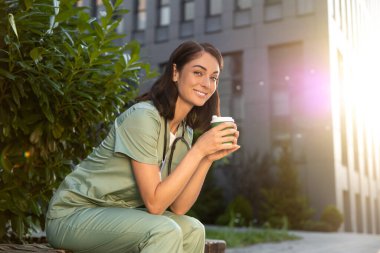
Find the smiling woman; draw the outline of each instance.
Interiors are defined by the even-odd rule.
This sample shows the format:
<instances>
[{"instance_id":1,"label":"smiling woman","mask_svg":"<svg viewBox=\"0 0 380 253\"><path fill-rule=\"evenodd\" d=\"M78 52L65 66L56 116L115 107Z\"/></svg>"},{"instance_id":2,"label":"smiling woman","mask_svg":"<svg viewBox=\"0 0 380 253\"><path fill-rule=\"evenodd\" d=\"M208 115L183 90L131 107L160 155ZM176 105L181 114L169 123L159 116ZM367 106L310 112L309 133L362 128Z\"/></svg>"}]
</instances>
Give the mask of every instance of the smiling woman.
<instances>
[{"instance_id":1,"label":"smiling woman","mask_svg":"<svg viewBox=\"0 0 380 253\"><path fill-rule=\"evenodd\" d=\"M236 124L230 122L221 124L208 130L212 115L219 115L219 99L217 89L218 77L223 65L222 55L212 44L187 41L178 46L170 56L166 70L153 85L150 91L137 98L138 102L117 117L108 135L99 146L70 173L61 184L51 201L47 215L46 232L49 243L55 247L69 249L75 252L157 252L188 253L203 252L205 245L205 228L196 218L185 215L197 199L207 174L213 162L237 151L240 147L237 143L239 135ZM194 128L204 132L191 147Z\"/></svg>"}]
</instances>

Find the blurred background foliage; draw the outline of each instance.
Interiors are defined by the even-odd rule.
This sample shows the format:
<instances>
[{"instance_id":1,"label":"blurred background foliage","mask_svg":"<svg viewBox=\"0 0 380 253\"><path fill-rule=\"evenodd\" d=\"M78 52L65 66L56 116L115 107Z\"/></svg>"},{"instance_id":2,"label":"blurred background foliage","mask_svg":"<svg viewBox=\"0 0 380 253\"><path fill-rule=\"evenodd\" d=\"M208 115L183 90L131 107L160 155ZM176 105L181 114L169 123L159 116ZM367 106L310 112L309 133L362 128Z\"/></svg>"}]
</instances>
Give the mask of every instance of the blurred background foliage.
<instances>
[{"instance_id":1,"label":"blurred background foliage","mask_svg":"<svg viewBox=\"0 0 380 253\"><path fill-rule=\"evenodd\" d=\"M140 45L134 41L120 46L116 42L125 36L115 33L122 16L128 11L118 8L123 0L111 1L103 0L106 11L99 19L92 18L86 8L76 8L76 0L0 0L0 155L0 237L2 241L12 240L21 241L33 226L44 227L44 214L53 191L76 162L86 156L107 131L107 126L127 103L136 95L141 76L150 77L151 73L149 65L140 61Z\"/></svg>"},{"instance_id":2,"label":"blurred background foliage","mask_svg":"<svg viewBox=\"0 0 380 253\"><path fill-rule=\"evenodd\" d=\"M0 0L0 241L15 241L22 242L33 229L44 228L45 210L54 190L74 165L91 151L106 134L108 124L136 97L142 77L149 78L153 76L150 66L140 61L140 45L133 41L120 45L120 39L126 35L117 34L116 30L121 19L127 11L119 8L123 0L103 0L106 9L105 14L98 19L91 17L88 10L82 7L75 7L76 0ZM337 231L344 218L334 206L328 206L320 218L316 220L306 198L302 194L299 185L297 171L288 154L276 162L270 155L254 153L237 165L225 159L214 164L207 177L201 195L189 213L205 223L232 226L247 226L301 229L323 231ZM227 180L222 183L216 174L218 170L223 172ZM196 132L195 140L200 133Z\"/></svg>"},{"instance_id":3,"label":"blurred background foliage","mask_svg":"<svg viewBox=\"0 0 380 253\"><path fill-rule=\"evenodd\" d=\"M303 230L328 232L337 231L343 222L344 217L336 207L332 205L326 207L319 218L314 213L301 189L296 166L292 161L290 152L286 153L279 159L273 159L270 155L266 154L261 155L257 152L247 157L249 158L239 167L228 161L213 167L208 176L200 197L192 210L197 218L208 224L214 224L232 227L254 227ZM219 180L215 175L215 170L222 170L228 180L223 184L228 184L230 187L221 186ZM229 200L226 196L226 189L233 189L233 195ZM227 204L221 204L226 202L227 199ZM209 217L211 212L212 218Z\"/></svg>"}]
</instances>

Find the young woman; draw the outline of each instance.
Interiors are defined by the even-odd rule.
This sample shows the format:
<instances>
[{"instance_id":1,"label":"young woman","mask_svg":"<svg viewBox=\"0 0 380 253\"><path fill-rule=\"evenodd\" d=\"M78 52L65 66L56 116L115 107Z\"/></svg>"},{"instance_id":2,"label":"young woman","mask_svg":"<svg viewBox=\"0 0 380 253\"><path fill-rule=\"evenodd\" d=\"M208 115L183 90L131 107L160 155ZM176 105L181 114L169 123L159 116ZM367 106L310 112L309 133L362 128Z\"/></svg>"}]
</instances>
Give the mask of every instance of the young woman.
<instances>
[{"instance_id":1,"label":"young woman","mask_svg":"<svg viewBox=\"0 0 380 253\"><path fill-rule=\"evenodd\" d=\"M67 249L77 252L135 252L196 253L204 251L205 236L204 227L199 221L184 214L192 207L198 196L208 171L213 162L239 149L237 142L239 135L235 123L224 123L208 130L212 115L219 115L218 78L223 65L222 56L218 50L210 44L190 41L181 44L171 55L165 72L154 84L149 92L139 97L137 103L117 117L108 135L99 146L66 177L52 198L47 215L46 231L49 243L55 247ZM193 129L200 129L205 131L191 148Z\"/></svg>"}]
</instances>

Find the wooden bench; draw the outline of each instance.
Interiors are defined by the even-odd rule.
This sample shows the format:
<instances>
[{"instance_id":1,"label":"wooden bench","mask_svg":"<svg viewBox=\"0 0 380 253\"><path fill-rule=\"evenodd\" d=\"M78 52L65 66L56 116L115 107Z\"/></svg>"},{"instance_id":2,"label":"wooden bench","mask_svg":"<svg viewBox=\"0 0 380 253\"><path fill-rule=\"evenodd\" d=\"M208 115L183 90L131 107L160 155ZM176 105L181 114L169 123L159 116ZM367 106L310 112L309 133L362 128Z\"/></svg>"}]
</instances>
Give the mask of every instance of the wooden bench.
<instances>
[{"instance_id":1,"label":"wooden bench","mask_svg":"<svg viewBox=\"0 0 380 253\"><path fill-rule=\"evenodd\" d=\"M54 253L71 253L71 251L59 249L55 249L51 248L48 244L44 244L35 243L31 244L0 244L0 252L14 253L29 252L33 252ZM207 239L205 245L205 253L224 253L226 248L226 242L222 240Z\"/></svg>"},{"instance_id":2,"label":"wooden bench","mask_svg":"<svg viewBox=\"0 0 380 253\"><path fill-rule=\"evenodd\" d=\"M44 244L40 244L35 243L31 244L0 244L0 252L14 253L29 252L34 252L53 253L70 253L70 251L68 251L60 249L54 249L49 246L50 245Z\"/></svg>"},{"instance_id":3,"label":"wooden bench","mask_svg":"<svg viewBox=\"0 0 380 253\"><path fill-rule=\"evenodd\" d=\"M226 248L226 242L223 240L210 239L206 239L205 248L205 253L224 253Z\"/></svg>"}]
</instances>

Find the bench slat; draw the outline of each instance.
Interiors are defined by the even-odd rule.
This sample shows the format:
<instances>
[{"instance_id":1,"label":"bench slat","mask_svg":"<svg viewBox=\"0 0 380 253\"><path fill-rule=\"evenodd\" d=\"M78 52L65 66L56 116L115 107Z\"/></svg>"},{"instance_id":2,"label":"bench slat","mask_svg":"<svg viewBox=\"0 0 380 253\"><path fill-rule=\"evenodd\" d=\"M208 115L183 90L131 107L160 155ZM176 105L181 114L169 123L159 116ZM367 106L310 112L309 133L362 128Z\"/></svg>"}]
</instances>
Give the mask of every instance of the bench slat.
<instances>
[{"instance_id":1,"label":"bench slat","mask_svg":"<svg viewBox=\"0 0 380 253\"><path fill-rule=\"evenodd\" d=\"M32 244L0 244L0 252L14 253L27 252L31 252L54 253L71 253L70 251L61 249L54 249L49 246L51 245L45 244L40 244L34 243ZM205 248L205 253L224 253L226 248L226 242L222 240L208 239L206 239Z\"/></svg>"}]
</instances>

